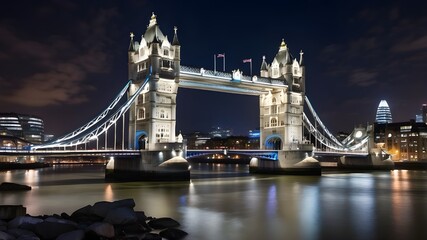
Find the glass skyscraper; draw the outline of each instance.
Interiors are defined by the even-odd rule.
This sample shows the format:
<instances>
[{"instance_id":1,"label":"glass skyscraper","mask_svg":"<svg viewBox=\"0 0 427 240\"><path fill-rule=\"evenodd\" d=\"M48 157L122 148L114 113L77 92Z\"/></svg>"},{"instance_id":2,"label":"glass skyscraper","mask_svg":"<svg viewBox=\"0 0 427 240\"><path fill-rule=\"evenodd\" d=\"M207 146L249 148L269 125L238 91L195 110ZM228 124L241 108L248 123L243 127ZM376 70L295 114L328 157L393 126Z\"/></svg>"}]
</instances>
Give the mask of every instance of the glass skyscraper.
<instances>
[{"instance_id":1,"label":"glass skyscraper","mask_svg":"<svg viewBox=\"0 0 427 240\"><path fill-rule=\"evenodd\" d=\"M44 132L44 127L43 120L37 117L31 115L14 113L0 113L0 135L13 136L27 141L33 143L39 144L43 142Z\"/></svg>"},{"instance_id":2,"label":"glass skyscraper","mask_svg":"<svg viewBox=\"0 0 427 240\"><path fill-rule=\"evenodd\" d=\"M380 123L392 123L392 117L390 109L388 103L387 104L386 100L381 100L377 109L375 122Z\"/></svg>"}]
</instances>

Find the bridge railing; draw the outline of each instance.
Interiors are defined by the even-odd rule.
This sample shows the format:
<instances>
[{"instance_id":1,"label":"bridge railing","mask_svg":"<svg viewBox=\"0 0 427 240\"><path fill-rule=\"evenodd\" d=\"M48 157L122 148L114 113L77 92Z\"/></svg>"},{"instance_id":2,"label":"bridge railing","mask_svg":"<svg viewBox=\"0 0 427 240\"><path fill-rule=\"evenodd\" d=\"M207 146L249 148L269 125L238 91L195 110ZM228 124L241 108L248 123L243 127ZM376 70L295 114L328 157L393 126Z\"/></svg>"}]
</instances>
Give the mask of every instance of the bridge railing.
<instances>
[{"instance_id":1,"label":"bridge railing","mask_svg":"<svg viewBox=\"0 0 427 240\"><path fill-rule=\"evenodd\" d=\"M230 73L223 72L219 71L208 70L203 68L199 68L186 66L181 65L181 72L196 74L202 76L209 76L216 77L229 80L233 80L233 75ZM255 82L271 84L278 85L288 85L282 80L266 78L255 76L241 75L240 80L247 81L251 82L251 81Z\"/></svg>"},{"instance_id":2,"label":"bridge railing","mask_svg":"<svg viewBox=\"0 0 427 240\"><path fill-rule=\"evenodd\" d=\"M232 79L232 74L230 73L223 72L217 71L207 70L203 68L198 68L185 66L181 65L181 71L184 72L192 73L197 74L204 76L210 76L217 77L226 78L230 80Z\"/></svg>"}]
</instances>

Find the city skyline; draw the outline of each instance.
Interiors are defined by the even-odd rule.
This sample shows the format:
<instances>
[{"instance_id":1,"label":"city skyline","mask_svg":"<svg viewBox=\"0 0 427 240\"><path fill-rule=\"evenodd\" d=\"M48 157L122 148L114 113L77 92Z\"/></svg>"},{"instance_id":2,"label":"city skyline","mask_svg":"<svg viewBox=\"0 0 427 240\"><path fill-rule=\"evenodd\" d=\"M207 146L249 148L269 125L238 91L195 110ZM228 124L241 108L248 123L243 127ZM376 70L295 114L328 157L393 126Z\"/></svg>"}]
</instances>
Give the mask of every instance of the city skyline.
<instances>
[{"instance_id":1,"label":"city skyline","mask_svg":"<svg viewBox=\"0 0 427 240\"><path fill-rule=\"evenodd\" d=\"M356 125L374 122L376 108L381 99L387 100L393 113L393 121L398 122L414 118L423 103L427 102L425 81L421 78L426 75L427 37L423 28L427 22L421 10L426 3L417 0L414 4L405 4L395 1L386 4L379 2L342 3L338 1L325 4L309 2L292 3L274 2L271 6L248 3L240 5L220 1L208 9L196 4L188 5L171 1L159 3L132 1L117 4L113 1L105 1L101 4L66 1L48 1L40 4L27 1L30 7L23 9L16 3L7 3L2 11L0 50L1 69L0 74L0 112L13 112L37 115L45 120L46 133L63 135L86 123L105 108L127 81L127 50L130 32L134 32L138 41L145 30L152 12L156 14L161 31L171 39L174 25L178 27L178 35L182 48L181 64L209 69L214 69L213 55L226 53L226 73L238 68L248 75L250 70L244 60L251 59L253 74L258 75L263 55L270 64L284 38L296 59L303 49L307 76L307 95L324 123L332 132L349 131ZM180 89L178 93L177 120L177 131L209 131L212 126L220 126L233 129L237 135L259 126L258 97ZM222 60L217 58L217 71L222 70Z\"/></svg>"}]
</instances>

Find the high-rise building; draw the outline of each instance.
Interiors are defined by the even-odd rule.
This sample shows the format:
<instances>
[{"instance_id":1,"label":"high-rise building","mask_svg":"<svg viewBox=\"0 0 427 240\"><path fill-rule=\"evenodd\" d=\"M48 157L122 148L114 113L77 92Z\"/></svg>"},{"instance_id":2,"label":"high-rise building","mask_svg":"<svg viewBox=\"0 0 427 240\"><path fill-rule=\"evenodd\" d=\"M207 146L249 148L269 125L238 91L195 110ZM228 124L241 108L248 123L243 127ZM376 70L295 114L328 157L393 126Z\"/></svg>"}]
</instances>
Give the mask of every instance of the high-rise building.
<instances>
[{"instance_id":1,"label":"high-rise building","mask_svg":"<svg viewBox=\"0 0 427 240\"><path fill-rule=\"evenodd\" d=\"M375 122L380 123L392 123L392 117L390 109L388 104L386 100L381 100L377 109Z\"/></svg>"},{"instance_id":2,"label":"high-rise building","mask_svg":"<svg viewBox=\"0 0 427 240\"><path fill-rule=\"evenodd\" d=\"M422 116L423 122L427 124L427 104L423 104L422 107Z\"/></svg>"},{"instance_id":3,"label":"high-rise building","mask_svg":"<svg viewBox=\"0 0 427 240\"><path fill-rule=\"evenodd\" d=\"M422 123L426 123L427 125L427 104L423 104L421 108L421 113L416 115L415 120L417 121L415 122Z\"/></svg>"},{"instance_id":4,"label":"high-rise building","mask_svg":"<svg viewBox=\"0 0 427 240\"><path fill-rule=\"evenodd\" d=\"M12 113L0 113L0 134L3 135L16 137L22 139L31 143L39 144L43 142L44 134L44 127L43 120L37 117L31 115Z\"/></svg>"}]
</instances>

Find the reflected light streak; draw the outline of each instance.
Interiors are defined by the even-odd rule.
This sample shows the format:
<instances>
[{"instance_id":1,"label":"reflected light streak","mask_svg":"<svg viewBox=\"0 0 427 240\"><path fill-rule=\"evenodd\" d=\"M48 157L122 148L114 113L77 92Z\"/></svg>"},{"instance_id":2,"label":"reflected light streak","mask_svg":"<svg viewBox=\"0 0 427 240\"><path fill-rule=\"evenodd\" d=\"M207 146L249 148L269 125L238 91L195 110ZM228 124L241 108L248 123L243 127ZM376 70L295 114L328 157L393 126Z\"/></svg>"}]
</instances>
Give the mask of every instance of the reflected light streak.
<instances>
[{"instance_id":1,"label":"reflected light streak","mask_svg":"<svg viewBox=\"0 0 427 240\"><path fill-rule=\"evenodd\" d=\"M29 185L40 182L39 181L39 179L38 170L34 170L33 169L29 170L26 170L25 173L25 178L24 180L25 184Z\"/></svg>"},{"instance_id":2,"label":"reflected light streak","mask_svg":"<svg viewBox=\"0 0 427 240\"><path fill-rule=\"evenodd\" d=\"M350 210L352 222L356 229L353 233L357 235L356 238L361 239L367 236L374 234L375 224L372 212L373 214L375 211L375 202L376 194L375 190L370 188L368 189L363 189L367 191L360 192L358 191L352 193L350 200Z\"/></svg>"},{"instance_id":3,"label":"reflected light streak","mask_svg":"<svg viewBox=\"0 0 427 240\"><path fill-rule=\"evenodd\" d=\"M104 195L104 199L107 201L114 201L114 192L113 192L111 184L108 184L105 189Z\"/></svg>"},{"instance_id":4,"label":"reflected light streak","mask_svg":"<svg viewBox=\"0 0 427 240\"><path fill-rule=\"evenodd\" d=\"M395 225L401 228L407 227L407 223L411 223L412 202L410 197L405 193L410 190L410 184L408 181L409 175L407 170L393 170L392 175L392 190L391 194L392 204L392 210L391 208L393 220L398 224ZM403 228L399 231L403 232Z\"/></svg>"},{"instance_id":5,"label":"reflected light streak","mask_svg":"<svg viewBox=\"0 0 427 240\"><path fill-rule=\"evenodd\" d=\"M277 192L276 185L271 185L268 190L267 203L267 214L269 218L275 217L277 212Z\"/></svg>"},{"instance_id":6,"label":"reflected light streak","mask_svg":"<svg viewBox=\"0 0 427 240\"><path fill-rule=\"evenodd\" d=\"M301 232L303 236L303 239L316 239L319 233L319 226L318 224L320 206L319 205L319 189L316 187L307 186L302 189L301 199L301 203L297 206L300 208L300 217L299 215L300 223L300 227L304 229Z\"/></svg>"},{"instance_id":7,"label":"reflected light streak","mask_svg":"<svg viewBox=\"0 0 427 240\"><path fill-rule=\"evenodd\" d=\"M12 175L11 171L6 171L5 178L5 182L11 182L12 180Z\"/></svg>"},{"instance_id":8,"label":"reflected light streak","mask_svg":"<svg viewBox=\"0 0 427 240\"><path fill-rule=\"evenodd\" d=\"M243 224L237 219L228 217L223 213L212 211L191 207L184 207L180 209L183 215L184 222L183 226L192 226L192 228L202 232L198 234L193 233L194 235L207 236L222 236L222 239L238 239L243 234L239 231L234 231L237 229L244 229ZM208 222L208 226L206 225Z\"/></svg>"},{"instance_id":9,"label":"reflected light streak","mask_svg":"<svg viewBox=\"0 0 427 240\"><path fill-rule=\"evenodd\" d=\"M188 203L186 204L190 205L194 205L198 203L198 195L197 195L193 181L190 180L188 196Z\"/></svg>"}]
</instances>

